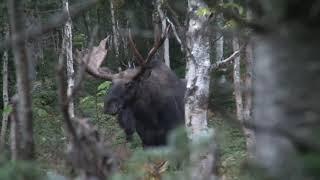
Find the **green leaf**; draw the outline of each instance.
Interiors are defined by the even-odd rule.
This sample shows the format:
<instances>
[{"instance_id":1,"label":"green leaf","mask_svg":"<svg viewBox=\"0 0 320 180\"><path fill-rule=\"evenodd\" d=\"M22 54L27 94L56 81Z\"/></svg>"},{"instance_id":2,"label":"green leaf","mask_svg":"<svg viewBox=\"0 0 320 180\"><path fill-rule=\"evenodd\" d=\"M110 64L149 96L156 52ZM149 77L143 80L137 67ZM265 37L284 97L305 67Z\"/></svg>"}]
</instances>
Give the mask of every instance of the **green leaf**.
<instances>
[{"instance_id":1,"label":"green leaf","mask_svg":"<svg viewBox=\"0 0 320 180\"><path fill-rule=\"evenodd\" d=\"M98 91L107 90L111 87L111 82L107 81L104 82L98 86L98 90L97 88Z\"/></svg>"},{"instance_id":2,"label":"green leaf","mask_svg":"<svg viewBox=\"0 0 320 180\"><path fill-rule=\"evenodd\" d=\"M199 10L195 13L199 16L203 16L210 15L211 14L211 10L208 8L202 8L198 9Z\"/></svg>"}]
</instances>

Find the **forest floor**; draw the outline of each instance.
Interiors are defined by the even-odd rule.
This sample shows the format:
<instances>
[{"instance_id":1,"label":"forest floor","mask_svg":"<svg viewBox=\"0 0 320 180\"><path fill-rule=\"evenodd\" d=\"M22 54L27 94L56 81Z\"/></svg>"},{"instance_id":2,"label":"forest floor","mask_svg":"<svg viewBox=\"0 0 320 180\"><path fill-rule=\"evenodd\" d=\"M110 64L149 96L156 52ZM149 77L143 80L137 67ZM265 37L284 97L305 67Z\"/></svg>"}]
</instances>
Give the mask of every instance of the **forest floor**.
<instances>
[{"instance_id":1,"label":"forest floor","mask_svg":"<svg viewBox=\"0 0 320 180\"><path fill-rule=\"evenodd\" d=\"M35 125L37 148L37 153L38 161L43 169L52 171L61 174L70 174L71 169L65 164L64 151L66 140L63 131L61 118L58 114L43 113L42 117L37 117ZM240 179L241 168L243 163L246 158L245 145L245 140L239 128L222 118L221 115L210 113L209 126L211 127L215 127L216 134L218 134L218 139L220 148L221 162L221 166L220 170L222 175L225 176L225 180L236 180ZM126 143L124 134L117 124L115 118L102 115L94 122L98 127L102 137L106 139L108 143L118 158L120 158L122 163L129 159L132 154L142 150L139 138L136 135L132 143ZM37 114L42 114L38 112Z\"/></svg>"}]
</instances>

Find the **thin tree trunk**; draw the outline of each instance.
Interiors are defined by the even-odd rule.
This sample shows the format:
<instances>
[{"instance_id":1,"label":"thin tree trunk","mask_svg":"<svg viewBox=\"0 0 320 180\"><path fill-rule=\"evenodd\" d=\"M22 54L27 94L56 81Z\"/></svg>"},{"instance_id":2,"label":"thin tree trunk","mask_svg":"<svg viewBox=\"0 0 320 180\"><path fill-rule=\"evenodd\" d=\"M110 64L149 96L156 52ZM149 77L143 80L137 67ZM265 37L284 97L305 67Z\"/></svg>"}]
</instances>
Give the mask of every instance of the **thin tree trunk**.
<instances>
[{"instance_id":1,"label":"thin tree trunk","mask_svg":"<svg viewBox=\"0 0 320 180\"><path fill-rule=\"evenodd\" d=\"M8 111L9 102L8 83L8 53L7 49L6 49L3 54L3 71L2 75L3 81L2 79L3 85L3 108L1 128L0 139L0 151L4 148L6 137L7 128L8 120L8 115L9 115L7 111ZM6 29L6 36L5 34L6 40L9 36L9 31L10 30Z\"/></svg>"},{"instance_id":2,"label":"thin tree trunk","mask_svg":"<svg viewBox=\"0 0 320 180\"><path fill-rule=\"evenodd\" d=\"M210 68L211 64L210 59L210 44L208 32L208 20L206 16L198 16L197 11L202 8L207 8L207 5L201 0L188 0L188 12L190 16L187 37L187 45L191 52L192 56L189 56L187 60L186 75L187 85L185 110L186 126L190 137L193 143L196 143L200 137L207 136L210 134L207 124L209 91L210 81ZM193 152L191 158L195 166L192 172L192 179L205 179L209 177L211 178L215 175L212 171L212 166L214 166L216 160L214 156L215 153L210 150L206 151L202 151L201 153Z\"/></svg>"},{"instance_id":3,"label":"thin tree trunk","mask_svg":"<svg viewBox=\"0 0 320 180\"><path fill-rule=\"evenodd\" d=\"M110 2L111 19L112 23L113 37L113 41L115 50L115 54L117 58L119 55L119 37L117 25L116 20L114 7L113 0L109 0Z\"/></svg>"},{"instance_id":4,"label":"thin tree trunk","mask_svg":"<svg viewBox=\"0 0 320 180\"><path fill-rule=\"evenodd\" d=\"M12 111L9 117L10 117L10 144L11 156L11 160L15 161L19 159L20 159L20 154L21 150L20 149L21 145L19 142L19 140L21 137L20 125L17 112L18 96L16 95L14 96L13 96L11 100L12 106Z\"/></svg>"},{"instance_id":5,"label":"thin tree trunk","mask_svg":"<svg viewBox=\"0 0 320 180\"><path fill-rule=\"evenodd\" d=\"M156 4L157 10L159 14L161 20L162 28L161 28L163 33L167 27L167 23L166 16L163 10L162 9L162 1L160 0L156 0ZM164 49L163 54L164 52L164 60L166 65L170 68L170 58L169 45L169 41L168 36L165 40L163 45Z\"/></svg>"},{"instance_id":6,"label":"thin tree trunk","mask_svg":"<svg viewBox=\"0 0 320 180\"><path fill-rule=\"evenodd\" d=\"M252 123L252 104L253 92L252 94L253 84L252 85L253 77L253 39L251 38L250 37L246 45L245 50L246 55L245 58L246 71L245 80L245 91L243 94L244 100L243 113L244 117L244 122L247 123ZM246 139L246 145L248 154L250 159L254 158L252 156L254 152L254 144L255 142L254 133L252 129L244 128L244 132ZM250 10L248 10L247 15L247 19L251 20L251 14Z\"/></svg>"},{"instance_id":7,"label":"thin tree trunk","mask_svg":"<svg viewBox=\"0 0 320 180\"><path fill-rule=\"evenodd\" d=\"M34 158L34 146L33 133L32 112L31 107L32 107L30 87L29 72L28 73L29 62L27 57L27 53L25 45L26 45L24 41L19 43L12 43L12 47L13 51L16 68L17 85L17 89L19 100L17 110L17 117L21 126L21 138L19 139L21 143L21 158L25 160L30 160ZM24 22L22 18L22 6L23 2L18 0L12 0L8 2L8 9L9 11L12 36L22 31L24 27Z\"/></svg>"},{"instance_id":8,"label":"thin tree trunk","mask_svg":"<svg viewBox=\"0 0 320 180\"><path fill-rule=\"evenodd\" d=\"M216 56L215 61L221 61L223 60L224 46L224 39L222 31L223 29L223 14L221 13L217 15L217 33L215 33L215 41L216 39L215 46ZM223 0L220 0L220 3L223 3Z\"/></svg>"},{"instance_id":9,"label":"thin tree trunk","mask_svg":"<svg viewBox=\"0 0 320 180\"><path fill-rule=\"evenodd\" d=\"M69 15L69 19L64 26L64 33L63 38L65 39L64 42L64 46L63 46L67 60L67 66L68 88L67 92L69 96L73 90L74 84L74 68L73 64L74 64L73 60L72 43L72 22L70 17ZM73 118L75 116L74 109L74 101L70 101L69 106L69 110L70 116ZM69 4L68 0L64 0L63 2L64 10L69 13Z\"/></svg>"},{"instance_id":10,"label":"thin tree trunk","mask_svg":"<svg viewBox=\"0 0 320 180\"><path fill-rule=\"evenodd\" d=\"M234 58L233 76L234 84L234 92L236 104L236 109L237 119L241 122L243 122L244 115L243 114L243 104L242 95L241 82L240 63L240 56L236 56L238 57ZM239 50L240 46L239 45L239 40L237 36L238 35L234 35L232 45L233 43L233 51L235 51Z\"/></svg>"}]
</instances>

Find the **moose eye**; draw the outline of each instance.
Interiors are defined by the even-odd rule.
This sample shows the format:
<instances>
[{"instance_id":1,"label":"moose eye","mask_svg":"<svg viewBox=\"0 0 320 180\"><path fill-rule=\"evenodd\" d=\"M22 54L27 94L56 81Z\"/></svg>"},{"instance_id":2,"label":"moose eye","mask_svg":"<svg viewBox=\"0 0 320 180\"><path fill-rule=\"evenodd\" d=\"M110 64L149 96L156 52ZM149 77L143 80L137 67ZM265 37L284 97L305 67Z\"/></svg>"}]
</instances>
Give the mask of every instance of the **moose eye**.
<instances>
[{"instance_id":1,"label":"moose eye","mask_svg":"<svg viewBox=\"0 0 320 180\"><path fill-rule=\"evenodd\" d=\"M131 88L133 86L133 82L129 81L131 82L129 82L125 84L125 88Z\"/></svg>"}]
</instances>

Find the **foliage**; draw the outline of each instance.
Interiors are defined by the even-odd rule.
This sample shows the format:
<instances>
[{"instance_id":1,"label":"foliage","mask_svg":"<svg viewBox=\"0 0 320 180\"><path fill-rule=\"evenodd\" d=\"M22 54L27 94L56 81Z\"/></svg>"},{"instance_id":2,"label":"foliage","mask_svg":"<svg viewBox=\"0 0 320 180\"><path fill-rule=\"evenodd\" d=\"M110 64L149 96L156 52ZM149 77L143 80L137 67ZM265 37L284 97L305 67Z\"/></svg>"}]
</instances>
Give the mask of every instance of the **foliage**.
<instances>
[{"instance_id":1,"label":"foliage","mask_svg":"<svg viewBox=\"0 0 320 180\"><path fill-rule=\"evenodd\" d=\"M0 158L0 180L27 180L42 180L44 179L44 175L42 171L40 169L38 165L33 162L21 161L11 161L6 158L2 155Z\"/></svg>"}]
</instances>

